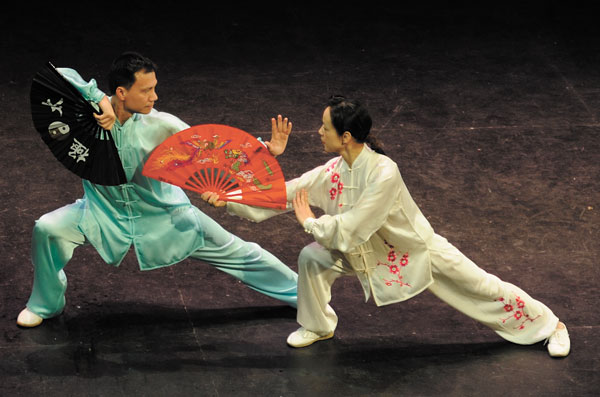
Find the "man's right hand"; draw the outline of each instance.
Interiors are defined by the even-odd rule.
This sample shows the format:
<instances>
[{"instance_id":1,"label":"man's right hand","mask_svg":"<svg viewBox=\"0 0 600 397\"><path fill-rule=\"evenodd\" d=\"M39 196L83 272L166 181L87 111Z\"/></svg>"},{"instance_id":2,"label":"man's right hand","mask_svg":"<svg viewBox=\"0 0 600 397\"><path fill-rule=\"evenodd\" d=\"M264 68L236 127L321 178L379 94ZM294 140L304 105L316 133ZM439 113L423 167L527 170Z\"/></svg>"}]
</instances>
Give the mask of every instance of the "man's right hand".
<instances>
[{"instance_id":1,"label":"man's right hand","mask_svg":"<svg viewBox=\"0 0 600 397\"><path fill-rule=\"evenodd\" d=\"M203 192L201 196L202 199L211 205L215 207L222 207L227 205L226 201L219 200L219 196L217 193L213 192Z\"/></svg>"},{"instance_id":2,"label":"man's right hand","mask_svg":"<svg viewBox=\"0 0 600 397\"><path fill-rule=\"evenodd\" d=\"M94 117L96 118L97 122L103 129L107 130L111 130L116 120L116 115L108 97L104 95L104 98L100 101L99 106L103 113L100 115L94 113Z\"/></svg>"}]
</instances>

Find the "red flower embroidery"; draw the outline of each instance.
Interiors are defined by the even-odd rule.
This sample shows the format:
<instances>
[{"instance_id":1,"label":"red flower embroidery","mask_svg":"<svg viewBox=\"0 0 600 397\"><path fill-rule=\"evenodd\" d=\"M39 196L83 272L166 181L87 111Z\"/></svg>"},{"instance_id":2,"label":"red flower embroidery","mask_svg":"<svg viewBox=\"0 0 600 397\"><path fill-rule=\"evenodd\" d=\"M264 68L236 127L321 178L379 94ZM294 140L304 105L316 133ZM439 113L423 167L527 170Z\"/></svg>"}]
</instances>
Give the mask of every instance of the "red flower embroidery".
<instances>
[{"instance_id":1,"label":"red flower embroidery","mask_svg":"<svg viewBox=\"0 0 600 397\"><path fill-rule=\"evenodd\" d=\"M337 164L337 160L335 160L326 170L326 172L330 172L334 169Z\"/></svg>"},{"instance_id":2,"label":"red flower embroidery","mask_svg":"<svg viewBox=\"0 0 600 397\"><path fill-rule=\"evenodd\" d=\"M331 188L329 192L330 194L331 200L334 200L335 199L337 194L337 190L335 188Z\"/></svg>"},{"instance_id":3,"label":"red flower embroidery","mask_svg":"<svg viewBox=\"0 0 600 397\"><path fill-rule=\"evenodd\" d=\"M408 253L404 254L400 261L400 265L403 266L403 267L408 265Z\"/></svg>"},{"instance_id":4,"label":"red flower embroidery","mask_svg":"<svg viewBox=\"0 0 600 397\"><path fill-rule=\"evenodd\" d=\"M531 318L529 314L525 313L524 309L526 305L524 301L520 297L516 296L515 298L517 308L523 310L516 310L512 303L512 299L506 304L504 298L499 298L495 300L504 303L503 309L507 312L512 313L509 317L501 319L502 323L506 323L508 320L513 319L521 322L513 328L521 330L524 329L527 322L533 322L542 315L535 316L535 318Z\"/></svg>"},{"instance_id":5,"label":"red flower embroidery","mask_svg":"<svg viewBox=\"0 0 600 397\"><path fill-rule=\"evenodd\" d=\"M343 184L340 180L340 174L338 173L333 173L331 177L331 182L335 185L329 190L331 200L335 200L337 196L338 195L342 193L343 188ZM330 172L329 168L327 171Z\"/></svg>"},{"instance_id":6,"label":"red flower embroidery","mask_svg":"<svg viewBox=\"0 0 600 397\"><path fill-rule=\"evenodd\" d=\"M403 281L403 276L399 273L401 273L401 268L397 265L392 263L398 258L396 253L393 248L394 247L385 241L384 242L387 246L391 248L388 254L388 263L384 263L380 262L377 263L378 266L385 266L388 268L389 272L395 275L395 278L391 279L381 278L385 283L386 286L391 286L395 284L399 284L400 286L404 286L413 287L408 283ZM405 253L402 258L400 264L402 266L408 265L408 253Z\"/></svg>"},{"instance_id":7,"label":"red flower embroidery","mask_svg":"<svg viewBox=\"0 0 600 397\"><path fill-rule=\"evenodd\" d=\"M519 319L522 317L522 312L520 311L516 311L514 315L514 318L518 320Z\"/></svg>"}]
</instances>

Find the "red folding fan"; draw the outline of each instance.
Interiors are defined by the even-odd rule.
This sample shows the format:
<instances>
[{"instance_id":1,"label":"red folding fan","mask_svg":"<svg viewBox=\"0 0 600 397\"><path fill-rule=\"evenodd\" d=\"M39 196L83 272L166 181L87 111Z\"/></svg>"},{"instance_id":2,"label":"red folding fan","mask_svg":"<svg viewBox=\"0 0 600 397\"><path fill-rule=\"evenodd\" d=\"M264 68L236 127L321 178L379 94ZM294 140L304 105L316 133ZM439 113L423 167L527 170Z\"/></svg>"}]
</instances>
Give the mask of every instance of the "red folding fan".
<instances>
[{"instance_id":1,"label":"red folding fan","mask_svg":"<svg viewBox=\"0 0 600 397\"><path fill-rule=\"evenodd\" d=\"M143 169L143 175L199 193L210 191L218 193L221 200L236 202L257 206L282 209L286 208L286 192L284 176L279 164L264 145L251 135L239 129L225 125L208 124L194 126L170 136L152 152Z\"/></svg>"}]
</instances>

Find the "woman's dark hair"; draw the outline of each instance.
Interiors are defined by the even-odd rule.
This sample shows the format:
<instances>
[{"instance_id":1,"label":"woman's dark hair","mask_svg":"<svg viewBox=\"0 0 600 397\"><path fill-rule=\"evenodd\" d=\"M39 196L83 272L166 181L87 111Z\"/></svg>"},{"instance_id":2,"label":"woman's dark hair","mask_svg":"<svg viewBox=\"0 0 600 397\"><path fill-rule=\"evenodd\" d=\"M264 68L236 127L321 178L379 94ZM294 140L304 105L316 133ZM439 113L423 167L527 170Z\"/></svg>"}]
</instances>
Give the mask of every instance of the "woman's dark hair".
<instances>
[{"instance_id":1,"label":"woman's dark hair","mask_svg":"<svg viewBox=\"0 0 600 397\"><path fill-rule=\"evenodd\" d=\"M147 73L152 72L156 72L158 68L154 62L138 53L134 52L125 52L115 59L112 64L108 76L109 89L111 94L114 94L119 86L129 89L136 82L135 73L141 70Z\"/></svg>"},{"instance_id":2,"label":"woman's dark hair","mask_svg":"<svg viewBox=\"0 0 600 397\"><path fill-rule=\"evenodd\" d=\"M380 143L370 132L372 124L372 120L367 110L359 101L355 100L347 99L343 96L339 95L334 95L329 98L328 103L330 110L330 116L334 127L338 135L342 136L345 131L348 131L357 142L362 143L366 143L375 151L381 154L385 154Z\"/></svg>"}]
</instances>

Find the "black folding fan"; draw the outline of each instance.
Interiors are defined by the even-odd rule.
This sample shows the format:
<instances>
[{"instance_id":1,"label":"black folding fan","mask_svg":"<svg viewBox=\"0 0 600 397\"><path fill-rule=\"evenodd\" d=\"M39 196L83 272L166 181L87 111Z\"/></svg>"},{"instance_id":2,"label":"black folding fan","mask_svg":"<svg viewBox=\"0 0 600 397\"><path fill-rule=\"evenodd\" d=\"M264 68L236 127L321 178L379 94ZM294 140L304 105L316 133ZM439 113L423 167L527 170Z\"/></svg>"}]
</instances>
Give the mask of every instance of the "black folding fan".
<instances>
[{"instance_id":1,"label":"black folding fan","mask_svg":"<svg viewBox=\"0 0 600 397\"><path fill-rule=\"evenodd\" d=\"M93 114L101 114L101 110L95 103L87 101L56 69L49 61L44 68L37 73L33 79L30 95L32 119L35 127L55 157L68 169L80 177L99 185L118 185L126 182L126 177L111 133L99 126Z\"/></svg>"}]
</instances>

